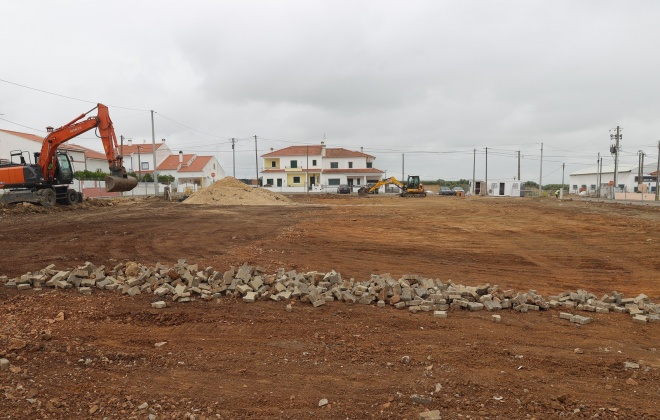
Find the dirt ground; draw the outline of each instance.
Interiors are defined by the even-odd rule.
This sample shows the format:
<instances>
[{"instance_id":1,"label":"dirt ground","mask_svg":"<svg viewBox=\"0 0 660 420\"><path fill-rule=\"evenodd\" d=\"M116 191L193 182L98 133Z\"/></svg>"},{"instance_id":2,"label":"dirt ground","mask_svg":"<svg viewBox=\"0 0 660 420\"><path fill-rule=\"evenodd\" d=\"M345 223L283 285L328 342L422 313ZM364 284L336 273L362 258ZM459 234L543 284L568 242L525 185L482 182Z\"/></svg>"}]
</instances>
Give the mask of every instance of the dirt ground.
<instances>
[{"instance_id":1,"label":"dirt ground","mask_svg":"<svg viewBox=\"0 0 660 420\"><path fill-rule=\"evenodd\" d=\"M71 290L18 291L2 287L0 293L0 356L10 360L12 369L0 372L0 411L2 418L144 418L153 413L157 419L265 418L300 419L417 418L424 410L439 410L443 419L488 418L585 418L660 419L660 324L635 324L627 314L589 314L595 321L581 327L559 318L559 310L522 313L501 311L502 323L491 323L492 313L450 310L447 320L399 309L332 302L318 308L295 302L291 313L285 310L286 302L262 301L250 304L232 298L171 304L165 309L151 309L152 295L128 297L112 291L94 290L90 297ZM534 289L545 296L583 288L600 296L615 290L633 298L642 292L659 303L660 208L546 199L498 199L431 196L423 199L376 196L362 198L331 195L311 197L299 195L292 206L240 206L184 205L154 199L116 202L111 206L80 206L43 213L0 211L0 275L16 276L54 264L62 270L89 261L110 266L127 261L173 264L180 259L221 270L247 262L273 272L280 267L301 272L338 270L344 278L368 279L371 273L414 274L475 286L484 283L524 291ZM639 363L639 369L624 369L624 362Z\"/></svg>"}]
</instances>

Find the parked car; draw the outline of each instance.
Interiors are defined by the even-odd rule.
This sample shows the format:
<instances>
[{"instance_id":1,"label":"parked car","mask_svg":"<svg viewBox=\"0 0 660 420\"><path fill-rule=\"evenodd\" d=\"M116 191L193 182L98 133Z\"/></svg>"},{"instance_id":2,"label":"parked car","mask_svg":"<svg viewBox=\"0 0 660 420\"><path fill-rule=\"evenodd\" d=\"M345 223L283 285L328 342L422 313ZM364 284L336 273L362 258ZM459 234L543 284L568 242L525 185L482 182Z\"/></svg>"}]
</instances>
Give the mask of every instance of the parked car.
<instances>
[{"instance_id":1,"label":"parked car","mask_svg":"<svg viewBox=\"0 0 660 420\"><path fill-rule=\"evenodd\" d=\"M457 195L459 195L459 192L461 195L465 195L465 192L463 188L459 186L455 186L457 187L452 188L452 191Z\"/></svg>"},{"instance_id":2,"label":"parked car","mask_svg":"<svg viewBox=\"0 0 660 420\"><path fill-rule=\"evenodd\" d=\"M455 195L457 194L448 187L443 187L445 186L441 187L440 188L439 194L442 195Z\"/></svg>"},{"instance_id":3,"label":"parked car","mask_svg":"<svg viewBox=\"0 0 660 420\"><path fill-rule=\"evenodd\" d=\"M348 185L340 185L337 190L337 193L342 194L350 194L351 192L351 187Z\"/></svg>"}]
</instances>

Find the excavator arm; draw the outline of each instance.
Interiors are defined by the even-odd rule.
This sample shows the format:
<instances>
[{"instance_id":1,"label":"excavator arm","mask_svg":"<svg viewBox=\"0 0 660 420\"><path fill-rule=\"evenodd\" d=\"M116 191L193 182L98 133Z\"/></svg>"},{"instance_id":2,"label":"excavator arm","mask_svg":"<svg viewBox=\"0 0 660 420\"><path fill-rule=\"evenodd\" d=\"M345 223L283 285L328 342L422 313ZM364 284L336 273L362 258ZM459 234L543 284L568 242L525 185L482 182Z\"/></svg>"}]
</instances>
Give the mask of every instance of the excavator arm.
<instances>
[{"instance_id":1,"label":"excavator arm","mask_svg":"<svg viewBox=\"0 0 660 420\"><path fill-rule=\"evenodd\" d=\"M109 116L107 105L99 104L95 108L81 115L63 126L56 129L49 128L49 135L44 139L39 157L38 163L47 182L53 182L56 170L56 153L59 146L64 143L92 129L97 128L103 143L105 153L109 166L110 176L106 177L106 188L108 192L130 191L137 186L137 179L128 176L123 164L123 159L118 150L117 141L112 122ZM98 109L97 116L80 121L94 109Z\"/></svg>"},{"instance_id":2,"label":"excavator arm","mask_svg":"<svg viewBox=\"0 0 660 420\"><path fill-rule=\"evenodd\" d=\"M407 185L392 177L379 181L370 188L366 186L359 189L358 194L359 196L364 197L384 185L395 184L401 191L401 197L426 197L426 192L421 184L418 176L409 176Z\"/></svg>"},{"instance_id":3,"label":"excavator arm","mask_svg":"<svg viewBox=\"0 0 660 420\"><path fill-rule=\"evenodd\" d=\"M379 181L370 188L368 187L363 187L358 191L358 195L363 196L372 192L379 189L381 186L393 184L400 188L401 190L405 190L405 185L399 181L395 177L392 177Z\"/></svg>"}]
</instances>

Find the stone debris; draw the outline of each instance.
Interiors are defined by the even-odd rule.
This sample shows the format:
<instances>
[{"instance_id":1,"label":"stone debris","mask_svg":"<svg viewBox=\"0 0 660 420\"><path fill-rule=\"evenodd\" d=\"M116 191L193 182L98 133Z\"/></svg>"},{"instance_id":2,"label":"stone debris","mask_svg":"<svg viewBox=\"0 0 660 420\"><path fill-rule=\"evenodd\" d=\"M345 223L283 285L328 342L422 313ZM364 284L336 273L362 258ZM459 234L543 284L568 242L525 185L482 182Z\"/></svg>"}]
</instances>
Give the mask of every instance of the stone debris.
<instances>
[{"instance_id":1,"label":"stone debris","mask_svg":"<svg viewBox=\"0 0 660 420\"><path fill-rule=\"evenodd\" d=\"M198 299L211 300L225 296L239 298L250 304L259 300L288 301L287 311L291 311L291 304L297 301L317 307L333 301L407 309L412 313L431 312L434 317L445 318L448 310L485 311L513 310L518 312L543 311L551 308L571 310L560 313L559 317L581 325L591 322L591 317L574 314L575 311L595 313L628 313L636 323L660 323L660 305L651 302L645 293L627 299L615 291L600 297L583 290L579 290L545 298L533 290L522 292L501 289L498 285L483 284L475 287L408 274L396 279L389 274L375 275L366 280L345 279L336 271L325 273L314 271L303 273L282 268L273 273L266 273L262 267L245 264L222 272L210 267L200 267L182 259L172 266L160 264L147 266L134 262L120 263L112 267L98 266L88 262L72 270L56 270L54 263L38 271L25 274L15 278L0 275L0 280L5 287L26 290L45 287L65 289L74 289L83 294L91 294L98 290L116 290L127 296L146 294L156 295L151 307L164 309L167 301L183 303ZM494 322L501 318L493 317Z\"/></svg>"},{"instance_id":2,"label":"stone debris","mask_svg":"<svg viewBox=\"0 0 660 420\"><path fill-rule=\"evenodd\" d=\"M1 359L0 360L0 371L4 371L9 370L10 365L10 361L8 359L4 358L3 358Z\"/></svg>"},{"instance_id":3,"label":"stone debris","mask_svg":"<svg viewBox=\"0 0 660 420\"><path fill-rule=\"evenodd\" d=\"M319 401L318 406L321 407L322 407L328 404L329 403L328 399L324 398L320 400Z\"/></svg>"},{"instance_id":4,"label":"stone debris","mask_svg":"<svg viewBox=\"0 0 660 420\"><path fill-rule=\"evenodd\" d=\"M438 410L435 410L431 411L427 411L420 413L418 419L421 420L439 420L443 417L440 416L440 411Z\"/></svg>"}]
</instances>

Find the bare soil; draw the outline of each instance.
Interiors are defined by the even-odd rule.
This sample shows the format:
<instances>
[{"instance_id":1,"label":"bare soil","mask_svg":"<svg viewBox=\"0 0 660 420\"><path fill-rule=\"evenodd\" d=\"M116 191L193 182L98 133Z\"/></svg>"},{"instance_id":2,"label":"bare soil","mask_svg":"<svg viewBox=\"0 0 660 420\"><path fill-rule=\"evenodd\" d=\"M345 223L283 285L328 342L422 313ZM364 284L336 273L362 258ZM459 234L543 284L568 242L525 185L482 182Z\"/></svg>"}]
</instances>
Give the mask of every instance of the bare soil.
<instances>
[{"instance_id":1,"label":"bare soil","mask_svg":"<svg viewBox=\"0 0 660 420\"><path fill-rule=\"evenodd\" d=\"M159 419L263 418L290 419L417 418L424 410L440 410L443 419L474 418L588 418L660 419L660 324L635 324L627 314L590 314L594 322L580 327L559 318L559 310L522 313L501 311L502 323L491 323L491 312L450 311L448 319L433 318L431 314L334 302L315 308L297 301L289 313L284 302L245 303L228 297L209 302L171 303L167 309L151 309L152 295L129 297L110 291L94 290L90 297L71 290L20 290L0 288L0 356L10 360L10 370L0 371L0 412L3 418L145 418L152 412ZM346 278L368 279L371 273L414 274L475 286L484 283L524 291L534 289L545 296L568 290L585 289L598 295L616 290L631 298L643 292L659 303L660 208L542 199L499 199L439 197L416 199L382 196L297 196L290 196L298 204L286 206L242 206L186 205L158 200L116 201L110 206L85 205L39 213L22 209L0 211L0 275L17 276L55 263L58 269L73 268L87 261L112 266L121 261L174 264L179 258L221 270L247 262L273 272L278 268L325 271L336 269ZM624 369L626 361L640 364L639 369Z\"/></svg>"}]
</instances>

